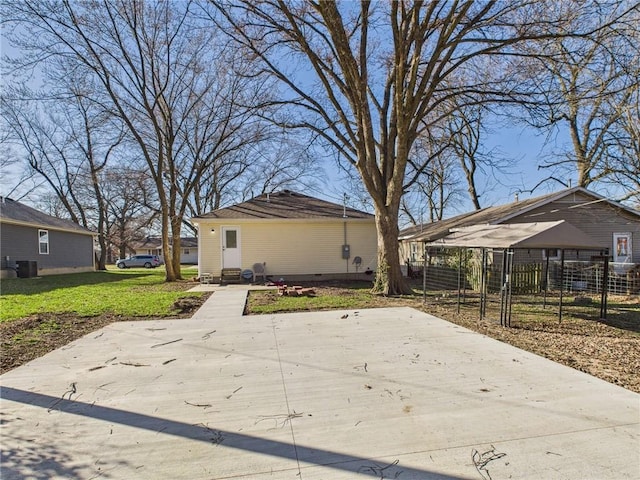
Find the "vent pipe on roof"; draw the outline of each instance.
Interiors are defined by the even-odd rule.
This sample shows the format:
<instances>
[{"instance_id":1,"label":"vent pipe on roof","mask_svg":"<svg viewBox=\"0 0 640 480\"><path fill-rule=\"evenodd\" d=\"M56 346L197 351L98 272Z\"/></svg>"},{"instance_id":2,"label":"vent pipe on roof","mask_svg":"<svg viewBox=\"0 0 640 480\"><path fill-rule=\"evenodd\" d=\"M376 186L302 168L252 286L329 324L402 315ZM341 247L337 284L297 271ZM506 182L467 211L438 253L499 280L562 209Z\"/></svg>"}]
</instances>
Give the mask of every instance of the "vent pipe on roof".
<instances>
[{"instance_id":1,"label":"vent pipe on roof","mask_svg":"<svg viewBox=\"0 0 640 480\"><path fill-rule=\"evenodd\" d=\"M268 203L269 201L270 203L270 194L268 193L266 194L267 198L266 197Z\"/></svg>"},{"instance_id":2,"label":"vent pipe on roof","mask_svg":"<svg viewBox=\"0 0 640 480\"><path fill-rule=\"evenodd\" d=\"M519 194L516 192L514 196L515 198L514 202L515 200L516 204L519 200Z\"/></svg>"},{"instance_id":3,"label":"vent pipe on roof","mask_svg":"<svg viewBox=\"0 0 640 480\"><path fill-rule=\"evenodd\" d=\"M343 218L347 218L346 211L346 205L347 201L349 198L347 194L348 193L344 193L343 208Z\"/></svg>"}]
</instances>

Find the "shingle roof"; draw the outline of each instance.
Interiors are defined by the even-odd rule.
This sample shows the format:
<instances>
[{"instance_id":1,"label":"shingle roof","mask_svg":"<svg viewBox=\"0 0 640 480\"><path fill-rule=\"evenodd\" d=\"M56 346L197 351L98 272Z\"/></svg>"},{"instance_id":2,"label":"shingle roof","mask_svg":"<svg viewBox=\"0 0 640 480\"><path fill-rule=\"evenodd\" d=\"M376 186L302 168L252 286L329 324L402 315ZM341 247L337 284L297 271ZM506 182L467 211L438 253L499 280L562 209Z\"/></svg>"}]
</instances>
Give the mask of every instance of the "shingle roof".
<instances>
[{"instance_id":1,"label":"shingle roof","mask_svg":"<svg viewBox=\"0 0 640 480\"><path fill-rule=\"evenodd\" d=\"M348 219L373 219L374 215L347 207L345 211L343 205L336 204L288 190L280 192L262 195L242 203L216 210L192 219L313 219L344 218L345 212Z\"/></svg>"},{"instance_id":2,"label":"shingle roof","mask_svg":"<svg viewBox=\"0 0 640 480\"><path fill-rule=\"evenodd\" d=\"M136 250L147 249L157 249L162 247L162 241L160 237L146 237L143 239L132 243L132 248ZM181 237L180 243L182 248L188 248L197 247L197 238L193 237Z\"/></svg>"},{"instance_id":3,"label":"shingle roof","mask_svg":"<svg viewBox=\"0 0 640 480\"><path fill-rule=\"evenodd\" d=\"M486 224L455 228L452 233L427 245L455 247L478 248L482 247L497 248L527 248L538 249L547 248L596 249L607 248L602 243L595 240L587 234L563 220L557 221L529 223L501 224L495 225Z\"/></svg>"},{"instance_id":4,"label":"shingle roof","mask_svg":"<svg viewBox=\"0 0 640 480\"><path fill-rule=\"evenodd\" d=\"M574 187L569 189L503 205L485 208L433 223L411 227L400 232L400 240L433 241L446 236L451 228L464 227L483 224L495 224L500 223L543 205L577 192L590 196L596 201L604 201L629 213L640 216L640 213L616 202L607 199L582 187Z\"/></svg>"},{"instance_id":5,"label":"shingle roof","mask_svg":"<svg viewBox=\"0 0 640 480\"><path fill-rule=\"evenodd\" d=\"M0 197L0 221L8 223L26 224L31 226L52 229L76 232L82 234L86 234L93 235L94 233L70 220L62 219L48 215L35 209L14 200L4 197Z\"/></svg>"}]
</instances>

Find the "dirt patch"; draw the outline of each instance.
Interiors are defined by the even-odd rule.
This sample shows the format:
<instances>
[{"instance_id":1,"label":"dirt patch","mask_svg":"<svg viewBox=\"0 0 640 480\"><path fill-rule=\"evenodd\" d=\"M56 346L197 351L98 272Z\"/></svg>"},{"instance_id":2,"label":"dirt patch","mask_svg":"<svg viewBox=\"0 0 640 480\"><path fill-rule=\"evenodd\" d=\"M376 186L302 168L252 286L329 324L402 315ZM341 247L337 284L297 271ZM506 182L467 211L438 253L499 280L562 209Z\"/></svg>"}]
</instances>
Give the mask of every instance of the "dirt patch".
<instances>
[{"instance_id":1,"label":"dirt patch","mask_svg":"<svg viewBox=\"0 0 640 480\"><path fill-rule=\"evenodd\" d=\"M33 316L13 321L0 323L0 374L15 368L114 322L126 321L155 320L162 319L155 317L126 317L114 315L102 315L90 317L82 317L72 314L52 314L46 313ZM174 306L177 313L168 318L190 318L195 311L202 305L209 295L205 294L200 297L186 297L178 300Z\"/></svg>"}]
</instances>

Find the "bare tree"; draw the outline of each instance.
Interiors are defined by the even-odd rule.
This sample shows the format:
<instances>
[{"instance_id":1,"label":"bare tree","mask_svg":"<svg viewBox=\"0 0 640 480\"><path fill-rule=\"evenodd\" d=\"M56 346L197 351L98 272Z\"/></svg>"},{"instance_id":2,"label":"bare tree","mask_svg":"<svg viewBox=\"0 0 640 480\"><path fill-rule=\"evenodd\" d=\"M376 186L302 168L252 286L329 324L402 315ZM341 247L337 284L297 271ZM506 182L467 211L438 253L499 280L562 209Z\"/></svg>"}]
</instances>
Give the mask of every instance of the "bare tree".
<instances>
[{"instance_id":1,"label":"bare tree","mask_svg":"<svg viewBox=\"0 0 640 480\"><path fill-rule=\"evenodd\" d=\"M456 201L461 201L463 197L460 191L460 185L458 173L459 167L455 165L452 159L443 156L436 159L429 168L421 172L421 177L414 183L413 190L408 192L403 196L401 208L402 214L406 216L412 225L427 222L435 222L443 219L447 210L451 209Z\"/></svg>"},{"instance_id":2,"label":"bare tree","mask_svg":"<svg viewBox=\"0 0 640 480\"><path fill-rule=\"evenodd\" d=\"M483 193L480 188L482 184L478 184L483 178L485 185L490 178L496 178L497 174L506 173L514 161L503 157L498 148L487 149L485 142L491 130L486 119L490 113L485 103L479 101L476 105L463 105L453 111L445 121L449 135L449 147L444 154L456 160L466 186L468 197L476 210L481 210L480 198Z\"/></svg>"},{"instance_id":3,"label":"bare tree","mask_svg":"<svg viewBox=\"0 0 640 480\"><path fill-rule=\"evenodd\" d=\"M78 196L79 168L77 161L77 152L72 145L73 141L62 127L62 121L58 115L60 109L47 109L46 113L41 106L30 100L18 100L10 93L2 97L1 103L2 107L1 111L5 126L8 130L8 139L25 158L26 164L31 171L41 177L64 205L68 218L84 227L88 226L85 210Z\"/></svg>"},{"instance_id":4,"label":"bare tree","mask_svg":"<svg viewBox=\"0 0 640 480\"><path fill-rule=\"evenodd\" d=\"M217 38L217 31L205 27L194 12L195 4L192 0L178 3L125 0L80 3L64 0L52 3L44 1L8 2L2 12L8 23L22 27L25 34L14 40L27 55L23 60L23 68L35 63L45 64L55 73L61 58L101 88L91 99L122 120L145 163L145 169L156 187L162 239L165 251L166 280L180 279L180 236L185 211L194 188L220 156L235 150L235 144L254 140L256 120L251 114L257 99L269 85L252 83L249 75L237 77L235 70L251 65ZM200 146L188 144L194 137L200 145L216 145L215 151L203 152ZM248 128L250 133L243 139L243 132ZM235 68L232 76L229 65Z\"/></svg>"},{"instance_id":5,"label":"bare tree","mask_svg":"<svg viewBox=\"0 0 640 480\"><path fill-rule=\"evenodd\" d=\"M282 132L261 149L256 148L252 146L249 156L254 160L246 177L243 181L243 198L247 198L284 189L301 190L314 189L316 180L320 177L322 173L316 160L305 144L303 139L294 138L286 132Z\"/></svg>"},{"instance_id":6,"label":"bare tree","mask_svg":"<svg viewBox=\"0 0 640 480\"><path fill-rule=\"evenodd\" d=\"M378 268L374 290L386 294L410 292L401 272L398 251L398 218L401 199L405 189L405 173L413 144L422 131L429 128L434 112L443 113L441 106L448 98L458 97L461 101L469 95L482 92L488 97L501 97L507 94L501 87L500 68L493 69L496 77L487 83L485 74L479 81L476 60L486 55L498 61L502 54L515 54L514 46L519 42L571 33L562 29L556 21L565 13L564 8L555 8L555 2L512 1L508 2L444 2L338 3L327 1L288 2L248 0L216 4L226 22L223 26L250 55L262 61L265 70L287 87L281 103L297 108L297 121L281 121L288 127L309 129L338 151L343 159L356 169L374 205L378 235ZM450 80L455 76L455 88Z\"/></svg>"},{"instance_id":7,"label":"bare tree","mask_svg":"<svg viewBox=\"0 0 640 480\"><path fill-rule=\"evenodd\" d=\"M198 216L238 201L243 201L259 195L287 188L292 190L313 188L316 180L322 175L319 167L306 148L298 139L293 139L284 131L267 131L262 135L262 139L240 145L236 150L219 157L211 164L201 180L194 187L188 209L189 216ZM202 144L203 150L212 149L212 144ZM184 225L196 232L190 224Z\"/></svg>"},{"instance_id":8,"label":"bare tree","mask_svg":"<svg viewBox=\"0 0 640 480\"><path fill-rule=\"evenodd\" d=\"M428 221L433 222L444 218L445 210L450 208L452 202L456 199L461 200L460 191L460 167L456 159L452 157L451 149L452 143L446 121L441 121L439 125L434 125L415 141L408 162L405 181L405 191L401 204L401 216L406 218L411 225L415 225Z\"/></svg>"},{"instance_id":9,"label":"bare tree","mask_svg":"<svg viewBox=\"0 0 640 480\"><path fill-rule=\"evenodd\" d=\"M68 133L76 148L80 153L80 175L84 177L80 185L85 185L87 190L87 201L83 202L84 207L90 211L89 215L93 217L90 221L97 231L97 236L100 252L97 258L97 267L100 271L106 269L108 245L108 213L101 173L111 162L111 158L123 142L125 135L124 126L100 106L88 99L81 84L70 85L71 89L69 100L65 103L69 108L65 109L66 123L69 127Z\"/></svg>"},{"instance_id":10,"label":"bare tree","mask_svg":"<svg viewBox=\"0 0 640 480\"><path fill-rule=\"evenodd\" d=\"M11 89L2 101L2 115L8 130L8 138L26 158L25 164L31 172L44 180L64 210L58 214L96 232L101 252L97 259L97 269L106 269L106 206L103 199L99 176L114 151L121 143L124 136L122 126L98 105L88 100L82 84L70 74L69 83L59 88L54 98L45 98L27 89Z\"/></svg>"},{"instance_id":11,"label":"bare tree","mask_svg":"<svg viewBox=\"0 0 640 480\"><path fill-rule=\"evenodd\" d=\"M128 252L132 243L140 238L140 232L146 230L158 216L158 210L153 195L154 187L151 179L142 169L122 167L122 163L120 167L108 168L101 172L101 183L103 187L103 197L106 207L106 235L108 240L106 250L108 256L111 252L112 245L117 249L119 258L124 258Z\"/></svg>"},{"instance_id":12,"label":"bare tree","mask_svg":"<svg viewBox=\"0 0 640 480\"><path fill-rule=\"evenodd\" d=\"M564 182L586 187L595 182L609 182L624 162L620 163L618 144L615 139L617 128L638 85L638 73L640 58L638 54L638 25L640 21L640 4L629 2L612 2L602 6L604 15L587 17L572 16L566 20L570 27L579 23L594 29L591 35L579 38L555 38L532 48L544 50L545 55L542 59L536 56L530 57L521 70L531 87L532 95L523 102L529 110L529 123L537 128L561 134L566 132L569 142L556 148L553 157L542 161L539 167L550 171L550 179L561 178Z\"/></svg>"},{"instance_id":13,"label":"bare tree","mask_svg":"<svg viewBox=\"0 0 640 480\"><path fill-rule=\"evenodd\" d=\"M612 179L617 185L625 186L626 193L621 200L630 199L635 203L636 208L640 208L640 81L628 97L629 101L626 105L622 106L616 126L616 130L614 135L615 147L618 153L614 161Z\"/></svg>"}]
</instances>

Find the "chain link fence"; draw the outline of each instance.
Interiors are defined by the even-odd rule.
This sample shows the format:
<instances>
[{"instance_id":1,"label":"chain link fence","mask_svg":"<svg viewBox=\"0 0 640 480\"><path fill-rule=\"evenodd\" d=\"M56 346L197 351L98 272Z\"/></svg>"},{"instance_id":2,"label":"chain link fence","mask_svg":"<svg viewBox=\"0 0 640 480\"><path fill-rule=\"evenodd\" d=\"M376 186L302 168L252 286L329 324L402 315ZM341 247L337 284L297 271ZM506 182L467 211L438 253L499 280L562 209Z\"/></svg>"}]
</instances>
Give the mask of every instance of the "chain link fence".
<instances>
[{"instance_id":1,"label":"chain link fence","mask_svg":"<svg viewBox=\"0 0 640 480\"><path fill-rule=\"evenodd\" d=\"M608 295L636 295L640 293L640 264L611 264L601 251L569 250L501 250L473 248L439 248L428 250L426 262L407 262L407 274L419 285L425 284L425 301L471 314L508 325L513 321L535 318L561 321L563 315L578 315L584 318L601 318L605 316Z\"/></svg>"}]
</instances>

